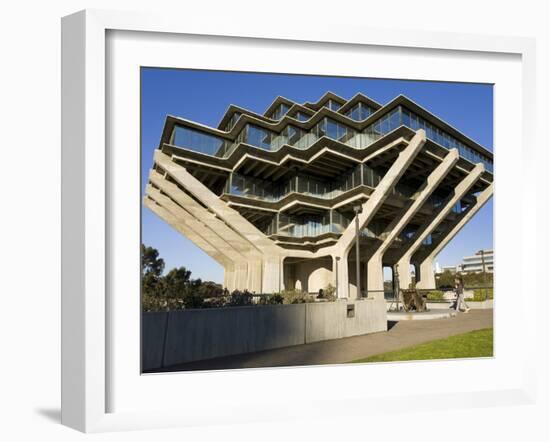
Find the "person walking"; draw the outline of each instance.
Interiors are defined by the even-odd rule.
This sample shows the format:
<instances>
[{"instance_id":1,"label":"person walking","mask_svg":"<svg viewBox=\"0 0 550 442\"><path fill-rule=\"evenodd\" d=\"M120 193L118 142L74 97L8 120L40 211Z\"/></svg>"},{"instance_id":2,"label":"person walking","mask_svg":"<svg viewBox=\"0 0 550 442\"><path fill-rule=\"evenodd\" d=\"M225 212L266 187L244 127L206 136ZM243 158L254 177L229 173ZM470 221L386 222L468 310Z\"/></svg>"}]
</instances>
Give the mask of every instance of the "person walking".
<instances>
[{"instance_id":1,"label":"person walking","mask_svg":"<svg viewBox=\"0 0 550 442\"><path fill-rule=\"evenodd\" d=\"M464 285L463 280L461 276L457 275L455 278L455 292L457 297L456 298L456 305L455 307L456 311L461 311L462 304L464 307L464 312L468 312L470 310L464 300Z\"/></svg>"}]
</instances>

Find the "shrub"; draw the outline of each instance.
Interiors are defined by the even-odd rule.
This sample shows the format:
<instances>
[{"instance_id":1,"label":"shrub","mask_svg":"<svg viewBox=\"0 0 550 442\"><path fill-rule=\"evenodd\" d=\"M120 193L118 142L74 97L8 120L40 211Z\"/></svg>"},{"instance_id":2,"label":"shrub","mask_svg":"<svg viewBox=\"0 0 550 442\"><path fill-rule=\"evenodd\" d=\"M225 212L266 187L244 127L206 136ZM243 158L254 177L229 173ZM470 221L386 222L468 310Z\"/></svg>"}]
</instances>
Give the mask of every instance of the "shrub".
<instances>
[{"instance_id":1,"label":"shrub","mask_svg":"<svg viewBox=\"0 0 550 442\"><path fill-rule=\"evenodd\" d=\"M439 301L444 299L444 293L441 291L430 291L427 295L427 300L434 301Z\"/></svg>"},{"instance_id":2,"label":"shrub","mask_svg":"<svg viewBox=\"0 0 550 442\"><path fill-rule=\"evenodd\" d=\"M285 290L279 293L283 298L283 304L297 304L301 303L314 302L314 297L305 292L297 289L291 290Z\"/></svg>"},{"instance_id":3,"label":"shrub","mask_svg":"<svg viewBox=\"0 0 550 442\"><path fill-rule=\"evenodd\" d=\"M242 291L236 290L230 294L227 304L229 306L244 306L253 304L253 294L252 294L246 290Z\"/></svg>"},{"instance_id":4,"label":"shrub","mask_svg":"<svg viewBox=\"0 0 550 442\"><path fill-rule=\"evenodd\" d=\"M282 295L279 293L272 293L274 294L269 294L263 295L258 299L257 304L258 305L270 305L283 304L284 299Z\"/></svg>"},{"instance_id":5,"label":"shrub","mask_svg":"<svg viewBox=\"0 0 550 442\"><path fill-rule=\"evenodd\" d=\"M476 302L480 302L484 301L488 299L493 299L493 290L494 289L491 288L487 289L474 289L474 294L473 298L471 297L465 299L465 301Z\"/></svg>"},{"instance_id":6,"label":"shrub","mask_svg":"<svg viewBox=\"0 0 550 442\"><path fill-rule=\"evenodd\" d=\"M323 295L322 299L326 299L328 301L335 301L337 297L336 292L336 288L330 284L324 289L323 290Z\"/></svg>"}]
</instances>

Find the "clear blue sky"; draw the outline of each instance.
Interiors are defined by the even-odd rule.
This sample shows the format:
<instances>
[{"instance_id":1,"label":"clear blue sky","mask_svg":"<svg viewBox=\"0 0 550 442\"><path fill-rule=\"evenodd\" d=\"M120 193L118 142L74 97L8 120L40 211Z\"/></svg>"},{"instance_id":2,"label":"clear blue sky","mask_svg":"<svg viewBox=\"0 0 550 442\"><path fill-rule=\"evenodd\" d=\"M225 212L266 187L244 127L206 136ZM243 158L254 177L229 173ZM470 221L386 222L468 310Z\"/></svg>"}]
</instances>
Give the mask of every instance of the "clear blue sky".
<instances>
[{"instance_id":1,"label":"clear blue sky","mask_svg":"<svg viewBox=\"0 0 550 442\"><path fill-rule=\"evenodd\" d=\"M402 93L452 125L488 149L493 151L493 87L489 85L437 82L429 82L270 74L142 68L141 76L142 138L142 192L145 186L149 169L152 165L153 151L158 145L166 115L171 114L216 127L228 105L234 104L262 114L279 94L297 102L316 101L329 90L347 99L360 92L383 104ZM166 262L166 270L183 265L191 270L194 277L220 282L224 280L222 267L180 234L146 208L142 208L142 241L147 245L157 248ZM470 255L481 248L493 248L493 204L491 199L438 256L437 261L442 265L454 265L460 263L463 256Z\"/></svg>"}]
</instances>

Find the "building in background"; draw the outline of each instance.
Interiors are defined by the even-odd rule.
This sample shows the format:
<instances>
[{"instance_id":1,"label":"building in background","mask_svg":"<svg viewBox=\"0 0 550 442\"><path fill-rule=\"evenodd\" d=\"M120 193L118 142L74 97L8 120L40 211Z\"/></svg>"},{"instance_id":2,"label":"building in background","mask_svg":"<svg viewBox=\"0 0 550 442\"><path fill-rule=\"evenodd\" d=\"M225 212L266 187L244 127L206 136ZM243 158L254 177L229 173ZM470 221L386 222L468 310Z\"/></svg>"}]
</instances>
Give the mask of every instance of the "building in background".
<instances>
[{"instance_id":1,"label":"building in background","mask_svg":"<svg viewBox=\"0 0 550 442\"><path fill-rule=\"evenodd\" d=\"M296 288L312 293L333 284L340 298L379 297L384 291L383 267L399 272L400 288L408 287L414 274L419 288L435 288L433 259L491 197L493 192L493 154L434 115L402 95L383 106L361 93L348 100L329 92L316 102L297 103L278 96L263 115L231 105L216 128L168 115L158 148L155 152L144 199L146 206L203 250L224 267L224 286L230 289L246 289L261 294Z\"/></svg>"},{"instance_id":2,"label":"building in background","mask_svg":"<svg viewBox=\"0 0 550 442\"><path fill-rule=\"evenodd\" d=\"M457 273L461 271L461 266L459 265L455 265L457 266L442 266L441 268L441 272L439 273L448 272L453 273L453 274Z\"/></svg>"},{"instance_id":3,"label":"building in background","mask_svg":"<svg viewBox=\"0 0 550 442\"><path fill-rule=\"evenodd\" d=\"M464 273L478 273L484 271L488 273L493 273L493 249L487 249L485 250L481 250L475 253L475 255L471 256L464 257L462 263L460 267L460 271Z\"/></svg>"}]
</instances>

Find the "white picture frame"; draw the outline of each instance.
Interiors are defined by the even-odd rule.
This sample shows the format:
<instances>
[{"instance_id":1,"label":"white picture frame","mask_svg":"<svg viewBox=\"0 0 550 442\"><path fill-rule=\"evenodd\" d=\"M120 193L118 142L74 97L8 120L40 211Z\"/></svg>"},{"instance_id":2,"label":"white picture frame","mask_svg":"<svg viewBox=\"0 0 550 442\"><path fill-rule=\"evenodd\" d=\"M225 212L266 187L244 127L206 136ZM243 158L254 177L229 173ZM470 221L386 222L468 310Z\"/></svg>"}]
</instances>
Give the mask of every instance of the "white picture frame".
<instances>
[{"instance_id":1,"label":"white picture frame","mask_svg":"<svg viewBox=\"0 0 550 442\"><path fill-rule=\"evenodd\" d=\"M497 182L496 193L522 200L519 233L522 239L509 254L518 254L521 261L521 296L515 302L519 313L536 303L536 281L527 277L529 256L536 256L536 239L524 233L535 228L537 196L530 184L536 179L527 172L537 160L534 125L535 85L535 45L533 39L457 34L383 30L343 25L294 27L283 23L225 22L208 17L196 17L182 25L176 16L89 10L65 17L62 23L62 310L62 423L85 432L207 424L214 419L218 422L242 422L291 418L292 410L280 406L283 397L275 398L273 407L263 405L244 415L206 415L197 391L191 391L188 400L195 403L194 413L172 406L160 384L168 375L149 377L148 384L158 382L158 391L167 398L165 407L127 409L114 407L109 398L115 386L113 380L112 323L116 320L108 294L112 236L116 230L109 229L116 197L110 194L109 180L117 173L116 161L110 163L107 143L114 135L108 132L106 122L112 116L107 106L109 89L107 36L109 32L155 33L173 38L199 37L237 38L249 41L269 41L271 45L307 43L348 48L369 47L382 52L394 48L427 50L435 57L451 53L468 53L482 62L484 55L499 54L519 59L521 74L521 91L512 91L521 106L521 123L510 136L518 136L523 178L517 191ZM310 397L308 411L301 410L301 417L314 416L362 415L377 411L395 411L414 403L416 409L436 409L485 405L533 403L535 395L535 323L528 317L518 313L513 326L521 332L523 350L508 382L496 382L486 389L471 384L462 390L432 390L422 395L404 391L397 404L395 393L370 396L361 387L352 395L339 393L339 387L365 370L365 366L314 368L307 370L340 370L343 377L326 386L326 395ZM248 372L201 373L193 376L207 376L220 394L234 394L237 390L227 387L227 379L241 379L244 373L251 383L264 381L266 369ZM301 369L270 370L269 375L278 382L305 382ZM499 316L508 321L497 321L504 337L509 325L506 300L496 301ZM496 175L507 167L505 151L496 151ZM396 374L399 367L392 365L378 366L369 370L369 376L378 376L382 368ZM253 402L254 391L249 391L235 409L248 409ZM500 249L497 241L497 269L505 267L505 245ZM409 369L430 370L426 363L408 363ZM474 369L475 361L464 361L454 369ZM494 136L499 149L507 144L497 129ZM515 344L503 341L501 354L505 355L505 346ZM495 118L505 120L496 107ZM506 287L499 286L500 292L505 299ZM140 339L138 335L119 339Z\"/></svg>"}]
</instances>

